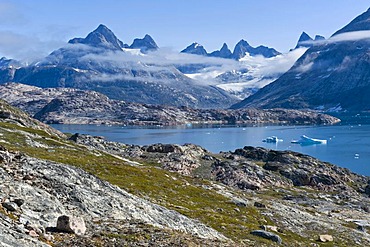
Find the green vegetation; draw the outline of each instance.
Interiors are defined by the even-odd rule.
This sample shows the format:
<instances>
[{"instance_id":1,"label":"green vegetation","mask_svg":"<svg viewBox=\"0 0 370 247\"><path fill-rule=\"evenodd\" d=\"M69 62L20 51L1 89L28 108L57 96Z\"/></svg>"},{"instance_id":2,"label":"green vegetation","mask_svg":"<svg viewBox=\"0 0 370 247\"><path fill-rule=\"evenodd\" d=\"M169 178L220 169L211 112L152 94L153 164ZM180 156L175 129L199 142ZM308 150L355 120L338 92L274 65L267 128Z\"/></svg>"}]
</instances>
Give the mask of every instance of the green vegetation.
<instances>
[{"instance_id":1,"label":"green vegetation","mask_svg":"<svg viewBox=\"0 0 370 247\"><path fill-rule=\"evenodd\" d=\"M69 141L53 137L42 131L23 127L9 123L0 123L0 139L5 147L14 151L20 151L33 157L67 164L79 167L103 179L124 189L133 194L179 212L191 218L198 220L222 233L227 237L239 242L248 239L249 246L257 242L261 245L275 246L271 241L252 236L249 232L260 228L261 225L277 225L269 217L262 214L265 209L255 208L253 204L245 206L237 206L231 199L212 189L213 183L205 179L188 177L163 170L156 164L147 163L142 166L131 166L121 159L100 151L93 151ZM284 243L288 243L292 246L308 246L312 241L287 230L279 234L282 238ZM263 200L267 201L282 197L284 193L271 190L263 192ZM245 195L240 192L238 196L253 200L252 195ZM39 147L29 144L29 142L38 143ZM105 237L122 237L108 235ZM201 174L206 172L199 170ZM123 238L131 238L127 236Z\"/></svg>"}]
</instances>

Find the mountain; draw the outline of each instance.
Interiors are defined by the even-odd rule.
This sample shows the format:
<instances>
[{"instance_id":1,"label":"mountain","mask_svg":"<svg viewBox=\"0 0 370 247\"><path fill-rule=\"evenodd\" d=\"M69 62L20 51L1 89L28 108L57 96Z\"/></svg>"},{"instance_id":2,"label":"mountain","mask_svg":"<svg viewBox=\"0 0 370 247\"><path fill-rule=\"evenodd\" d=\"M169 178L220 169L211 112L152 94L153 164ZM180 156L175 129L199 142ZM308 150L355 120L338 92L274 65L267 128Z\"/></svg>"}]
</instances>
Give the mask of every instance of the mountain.
<instances>
[{"instance_id":1,"label":"mountain","mask_svg":"<svg viewBox=\"0 0 370 247\"><path fill-rule=\"evenodd\" d=\"M198 43L194 42L183 50L182 49L181 53L185 53L199 55L207 56L208 54L204 47Z\"/></svg>"},{"instance_id":2,"label":"mountain","mask_svg":"<svg viewBox=\"0 0 370 247\"><path fill-rule=\"evenodd\" d=\"M224 43L221 49L216 51L214 51L208 54L211 57L230 58L231 58L232 54L232 53L228 47L226 43Z\"/></svg>"},{"instance_id":3,"label":"mountain","mask_svg":"<svg viewBox=\"0 0 370 247\"><path fill-rule=\"evenodd\" d=\"M359 31L370 30L370 7L367 11L357 17L353 20L347 25L333 34L333 36L344 33L349 32Z\"/></svg>"},{"instance_id":4,"label":"mountain","mask_svg":"<svg viewBox=\"0 0 370 247\"><path fill-rule=\"evenodd\" d=\"M299 39L295 48L296 49L300 47L311 47L312 45L313 40L306 32L302 32L302 33L299 38Z\"/></svg>"},{"instance_id":5,"label":"mountain","mask_svg":"<svg viewBox=\"0 0 370 247\"><path fill-rule=\"evenodd\" d=\"M321 35L315 35L315 37L314 41L321 41L325 40L325 37Z\"/></svg>"},{"instance_id":6,"label":"mountain","mask_svg":"<svg viewBox=\"0 0 370 247\"><path fill-rule=\"evenodd\" d=\"M101 23L97 28L86 36L86 38L76 38L69 40L68 44L85 44L94 47L96 47L116 50L114 49L121 50L122 48L126 48L129 46L128 45L119 40L111 30Z\"/></svg>"},{"instance_id":7,"label":"mountain","mask_svg":"<svg viewBox=\"0 0 370 247\"><path fill-rule=\"evenodd\" d=\"M175 106L189 106L197 108L225 108L237 102L236 98L230 95L222 89L195 81L184 75L172 65L163 65L156 55L144 54L137 49L151 50L158 46L148 34L142 39L136 39L128 49L105 25L100 25L97 29L88 34L86 38L77 38L70 40L66 46L54 51L44 59L31 65L11 70L0 70L0 74L5 75L0 78L0 83L13 82L18 82L45 88L60 87L66 87L97 91L115 99L147 104L159 104Z\"/></svg>"},{"instance_id":8,"label":"mountain","mask_svg":"<svg viewBox=\"0 0 370 247\"><path fill-rule=\"evenodd\" d=\"M273 57L277 55L282 54L275 50L275 49L264 46L259 46L255 48L251 46L250 46L248 42L242 39L236 45L233 52L232 57L237 60L244 57L247 54L254 56L261 55L267 58Z\"/></svg>"},{"instance_id":9,"label":"mountain","mask_svg":"<svg viewBox=\"0 0 370 247\"><path fill-rule=\"evenodd\" d=\"M252 106L266 108L282 107L287 108L307 108L329 110L366 111L370 110L370 99L368 96L370 93L370 63L369 44L368 40L351 33L357 31L370 31L370 9L335 33L329 40L315 44L297 61L291 69L274 82L261 89L260 91L241 102L233 106L233 108L248 107Z\"/></svg>"},{"instance_id":10,"label":"mountain","mask_svg":"<svg viewBox=\"0 0 370 247\"><path fill-rule=\"evenodd\" d=\"M238 60L248 54L252 56L262 55L267 58L270 58L278 55L282 53L280 53L274 49L269 47L263 46L254 47L250 46L248 42L243 39L237 43L232 54L225 42L222 47L219 51L215 51L210 53L207 53L206 49L201 45L197 43L193 43L180 52L185 53L200 55L205 56L225 58L232 58Z\"/></svg>"},{"instance_id":11,"label":"mountain","mask_svg":"<svg viewBox=\"0 0 370 247\"><path fill-rule=\"evenodd\" d=\"M308 47L306 48L312 47L314 42L317 41L322 41L326 38L320 35L316 35L315 38L316 39L312 39L306 32L302 32L302 34L300 36L296 46L295 49L302 47Z\"/></svg>"},{"instance_id":12,"label":"mountain","mask_svg":"<svg viewBox=\"0 0 370 247\"><path fill-rule=\"evenodd\" d=\"M20 67L22 66L21 62L13 59L9 59L5 57L1 57L3 58L0 58L0 68L15 68Z\"/></svg>"},{"instance_id":13,"label":"mountain","mask_svg":"<svg viewBox=\"0 0 370 247\"><path fill-rule=\"evenodd\" d=\"M156 50L159 48L154 40L150 35L146 34L143 39L134 39L133 43L129 46L129 48L134 49L139 49L143 52L151 51Z\"/></svg>"}]
</instances>

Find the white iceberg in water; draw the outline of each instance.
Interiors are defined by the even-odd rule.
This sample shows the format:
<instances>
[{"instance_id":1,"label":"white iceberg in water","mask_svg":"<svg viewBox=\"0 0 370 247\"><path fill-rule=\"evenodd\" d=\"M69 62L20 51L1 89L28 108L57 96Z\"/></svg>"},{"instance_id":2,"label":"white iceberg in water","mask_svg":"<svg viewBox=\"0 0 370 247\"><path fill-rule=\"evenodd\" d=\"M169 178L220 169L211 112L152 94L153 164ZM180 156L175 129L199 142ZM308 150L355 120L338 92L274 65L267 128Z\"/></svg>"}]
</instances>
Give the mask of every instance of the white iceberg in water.
<instances>
[{"instance_id":1,"label":"white iceberg in water","mask_svg":"<svg viewBox=\"0 0 370 247\"><path fill-rule=\"evenodd\" d=\"M267 139L261 140L264 142L271 143L275 143L283 141L282 139L278 139L278 137L276 136L273 136L269 137L265 138Z\"/></svg>"},{"instance_id":2,"label":"white iceberg in water","mask_svg":"<svg viewBox=\"0 0 370 247\"><path fill-rule=\"evenodd\" d=\"M300 140L292 140L291 143L304 145L317 144L327 144L327 140L321 139L319 139L311 138L305 135L302 135Z\"/></svg>"}]
</instances>

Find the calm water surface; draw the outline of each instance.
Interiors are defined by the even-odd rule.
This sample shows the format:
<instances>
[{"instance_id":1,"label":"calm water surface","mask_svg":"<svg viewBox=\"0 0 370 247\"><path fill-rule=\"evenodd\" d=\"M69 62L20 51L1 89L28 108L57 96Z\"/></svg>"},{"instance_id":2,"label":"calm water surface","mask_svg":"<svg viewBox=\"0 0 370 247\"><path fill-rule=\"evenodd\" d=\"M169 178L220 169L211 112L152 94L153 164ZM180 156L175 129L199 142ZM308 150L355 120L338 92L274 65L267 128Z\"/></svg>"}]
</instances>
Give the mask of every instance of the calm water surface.
<instances>
[{"instance_id":1,"label":"calm water surface","mask_svg":"<svg viewBox=\"0 0 370 247\"><path fill-rule=\"evenodd\" d=\"M80 125L52 125L57 129L63 132L74 133L81 133L102 136L109 140L130 144L146 145L156 143L172 143L177 144L192 143L200 145L210 151L217 153L221 151L231 151L246 146L259 146L272 149L281 150L291 150L311 155L321 160L330 162L349 169L357 173L370 176L370 124L356 124L346 125L324 126L275 126L253 127L225 127L227 126L195 128L190 126L179 126L168 128L159 127L153 128L112 126ZM298 144L291 144L290 140L297 139L302 135L306 135L313 138L328 139L327 145L318 145L302 146ZM265 143L261 141L265 138L273 135L278 136L284 142L274 143Z\"/></svg>"}]
</instances>

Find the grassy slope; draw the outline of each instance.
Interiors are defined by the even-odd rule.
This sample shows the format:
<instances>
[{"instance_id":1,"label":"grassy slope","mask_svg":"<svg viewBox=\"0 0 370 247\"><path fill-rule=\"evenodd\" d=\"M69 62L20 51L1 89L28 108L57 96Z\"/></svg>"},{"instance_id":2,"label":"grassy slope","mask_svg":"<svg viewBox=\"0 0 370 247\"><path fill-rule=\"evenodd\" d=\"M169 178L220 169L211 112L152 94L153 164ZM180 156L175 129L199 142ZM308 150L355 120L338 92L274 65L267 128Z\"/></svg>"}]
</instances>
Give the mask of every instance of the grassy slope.
<instances>
[{"instance_id":1,"label":"grassy slope","mask_svg":"<svg viewBox=\"0 0 370 247\"><path fill-rule=\"evenodd\" d=\"M272 242L252 236L249 232L258 228L263 224L277 225L270 218L262 214L263 209L258 209L249 204L245 207L238 207L227 197L210 188L213 182L183 176L163 170L150 164L145 164L141 166L130 166L120 159L99 151L91 151L84 147L58 137L50 135L43 131L19 126L11 123L0 123L0 139L5 147L11 150L23 152L31 156L72 165L81 168L134 194L145 198L153 202L177 211L191 218L196 219L219 231L236 242L240 247L243 243L247 246L275 246ZM281 236L286 246L308 246L313 242L290 231L285 231ZM234 190L234 194L248 200L253 200L253 195L243 194ZM275 193L264 193L263 200L274 200ZM46 146L37 148L29 145L30 140ZM335 242L336 246L350 246L351 242Z\"/></svg>"}]
</instances>

